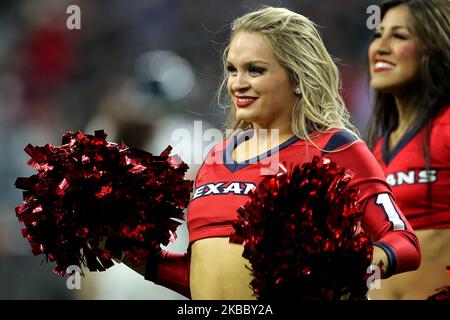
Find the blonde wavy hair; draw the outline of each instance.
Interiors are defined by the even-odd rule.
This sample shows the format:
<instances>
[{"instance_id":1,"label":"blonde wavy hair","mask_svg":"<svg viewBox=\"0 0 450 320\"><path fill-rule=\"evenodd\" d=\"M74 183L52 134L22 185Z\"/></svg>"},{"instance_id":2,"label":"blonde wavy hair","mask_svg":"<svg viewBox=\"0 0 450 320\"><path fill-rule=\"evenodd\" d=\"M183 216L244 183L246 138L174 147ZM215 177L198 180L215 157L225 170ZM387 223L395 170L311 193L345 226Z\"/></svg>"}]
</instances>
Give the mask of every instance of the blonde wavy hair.
<instances>
[{"instance_id":1,"label":"blonde wavy hair","mask_svg":"<svg viewBox=\"0 0 450 320\"><path fill-rule=\"evenodd\" d=\"M341 84L339 72L337 67L324 45L320 35L314 23L307 18L301 15L284 8L277 8L265 6L260 9L249 13L235 20L232 24L231 33L228 45L223 52L222 59L224 75L217 94L219 105L223 105L220 100L223 95L227 97L226 105L231 111L225 128L236 130L245 130L252 127L251 123L236 119L235 114L235 108L231 103L229 97L226 93L227 79L227 73L226 69L229 46L235 35L240 31L257 32L264 34L278 61L287 71L292 80L300 89L301 93L292 110L292 119L291 126L293 133L301 139L311 141L313 131L317 131L319 134L333 129L344 129L359 138L359 132L351 122L349 113L340 94Z\"/></svg>"}]
</instances>

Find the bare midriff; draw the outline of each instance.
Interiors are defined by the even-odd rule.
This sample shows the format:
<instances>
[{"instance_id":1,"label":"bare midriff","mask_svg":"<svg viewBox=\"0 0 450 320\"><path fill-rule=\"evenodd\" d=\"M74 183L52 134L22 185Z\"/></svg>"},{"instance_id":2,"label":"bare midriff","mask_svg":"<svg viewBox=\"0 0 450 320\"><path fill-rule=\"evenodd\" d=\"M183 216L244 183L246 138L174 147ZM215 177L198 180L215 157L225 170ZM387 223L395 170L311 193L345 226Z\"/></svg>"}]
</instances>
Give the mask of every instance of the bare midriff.
<instances>
[{"instance_id":1,"label":"bare midriff","mask_svg":"<svg viewBox=\"0 0 450 320\"><path fill-rule=\"evenodd\" d=\"M398 274L380 282L381 289L372 289L369 295L371 299L389 299L398 300L402 299L413 300L424 300L436 292L435 290L446 286L450 286L450 277L446 271L446 266L450 266L450 229L434 229L430 230L416 230L415 232L418 237L421 251L421 263L419 269L415 271Z\"/></svg>"},{"instance_id":2,"label":"bare midriff","mask_svg":"<svg viewBox=\"0 0 450 320\"><path fill-rule=\"evenodd\" d=\"M216 237L197 240L192 244L191 250L190 285L192 300L248 300L255 299L250 283L253 278L249 269L250 265L249 261L242 257L243 249L243 245L230 243L228 237Z\"/></svg>"}]
</instances>

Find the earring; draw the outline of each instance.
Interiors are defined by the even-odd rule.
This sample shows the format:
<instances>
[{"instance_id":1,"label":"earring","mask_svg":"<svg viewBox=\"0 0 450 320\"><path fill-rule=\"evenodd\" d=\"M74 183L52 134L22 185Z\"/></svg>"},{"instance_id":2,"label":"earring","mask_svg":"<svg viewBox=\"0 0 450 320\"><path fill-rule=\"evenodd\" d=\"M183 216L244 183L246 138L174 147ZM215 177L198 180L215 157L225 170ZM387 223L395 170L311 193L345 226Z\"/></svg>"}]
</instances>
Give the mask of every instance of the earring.
<instances>
[{"instance_id":1,"label":"earring","mask_svg":"<svg viewBox=\"0 0 450 320\"><path fill-rule=\"evenodd\" d=\"M295 94L299 96L301 95L301 89L298 87L296 87L294 91Z\"/></svg>"}]
</instances>

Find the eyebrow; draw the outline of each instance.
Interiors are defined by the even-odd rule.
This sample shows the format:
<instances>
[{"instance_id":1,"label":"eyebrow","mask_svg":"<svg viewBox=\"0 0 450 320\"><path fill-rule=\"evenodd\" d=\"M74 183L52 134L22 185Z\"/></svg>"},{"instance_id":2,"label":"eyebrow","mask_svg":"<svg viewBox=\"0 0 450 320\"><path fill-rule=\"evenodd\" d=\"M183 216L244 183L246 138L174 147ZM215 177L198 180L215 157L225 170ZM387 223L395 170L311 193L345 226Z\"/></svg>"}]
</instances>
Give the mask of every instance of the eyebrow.
<instances>
[{"instance_id":1,"label":"eyebrow","mask_svg":"<svg viewBox=\"0 0 450 320\"><path fill-rule=\"evenodd\" d=\"M410 32L411 32L411 29L408 27L404 26L400 26L396 25L396 26L391 27L392 30L405 29ZM381 25L378 29L377 27L377 30L383 30L386 28L382 26Z\"/></svg>"},{"instance_id":2,"label":"eyebrow","mask_svg":"<svg viewBox=\"0 0 450 320\"><path fill-rule=\"evenodd\" d=\"M244 63L244 65L249 65L260 64L269 65L269 63L261 60L254 60ZM226 61L227 65L233 65L233 63L228 60Z\"/></svg>"}]
</instances>

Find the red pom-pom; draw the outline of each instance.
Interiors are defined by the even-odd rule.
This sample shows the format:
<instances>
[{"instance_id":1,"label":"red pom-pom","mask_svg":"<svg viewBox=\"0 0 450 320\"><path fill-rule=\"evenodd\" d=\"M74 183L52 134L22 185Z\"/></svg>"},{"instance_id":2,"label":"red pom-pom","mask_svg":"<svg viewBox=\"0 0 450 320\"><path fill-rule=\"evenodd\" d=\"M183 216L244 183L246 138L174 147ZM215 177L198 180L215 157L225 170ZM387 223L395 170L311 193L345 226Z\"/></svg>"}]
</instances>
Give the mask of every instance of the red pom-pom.
<instances>
[{"instance_id":1,"label":"red pom-pom","mask_svg":"<svg viewBox=\"0 0 450 320\"><path fill-rule=\"evenodd\" d=\"M16 187L24 190L24 203L16 208L17 218L25 225L21 233L29 240L33 254L45 254L48 260L56 262L55 273L64 275L69 265L86 266L92 271L102 271L113 265L112 258L125 258L138 266L145 255L159 250L161 244L166 245L176 236L175 232L180 223L171 218L184 219L183 211L187 206L193 182L183 179L188 166L178 158L169 156L171 150L170 146L158 157L144 151L108 142L104 131L96 131L94 136L84 134L80 132L65 134L61 146L46 145L42 147L28 145L25 150L31 157L28 163L39 172L29 177L16 179ZM98 246L106 240L106 244L102 249Z\"/></svg>"},{"instance_id":2,"label":"red pom-pom","mask_svg":"<svg viewBox=\"0 0 450 320\"><path fill-rule=\"evenodd\" d=\"M438 301L444 301L442 300L450 301L450 286L448 286L436 290L437 292L429 297L428 298L427 300Z\"/></svg>"},{"instance_id":3,"label":"red pom-pom","mask_svg":"<svg viewBox=\"0 0 450 320\"><path fill-rule=\"evenodd\" d=\"M427 300L432 300L436 301L445 300L449 300L450 302L450 286L445 286L447 287L443 287L436 290L436 293L435 293L429 297L428 298ZM446 271L450 277L450 266L446 266Z\"/></svg>"},{"instance_id":4,"label":"red pom-pom","mask_svg":"<svg viewBox=\"0 0 450 320\"><path fill-rule=\"evenodd\" d=\"M368 275L366 271L372 261L373 245L360 226L362 215L357 205L358 195L357 191L346 188L351 178L344 170L326 158L314 157L313 162L291 168L289 172L266 178L250 194L250 200L238 210L238 221L234 224L235 232L230 238L231 242L242 243L244 247L243 256L249 260L254 279L251 283L255 295L261 300L324 299L365 299L368 288L366 282Z\"/></svg>"}]
</instances>

